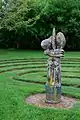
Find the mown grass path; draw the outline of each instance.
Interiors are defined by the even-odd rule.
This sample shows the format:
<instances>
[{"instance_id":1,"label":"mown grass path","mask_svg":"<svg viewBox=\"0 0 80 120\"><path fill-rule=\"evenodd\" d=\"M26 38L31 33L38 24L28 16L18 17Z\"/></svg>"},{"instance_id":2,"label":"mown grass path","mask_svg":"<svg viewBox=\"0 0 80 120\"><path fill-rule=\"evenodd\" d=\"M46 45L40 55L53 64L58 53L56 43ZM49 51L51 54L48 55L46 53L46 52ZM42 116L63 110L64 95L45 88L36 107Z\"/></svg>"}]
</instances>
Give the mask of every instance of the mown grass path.
<instances>
[{"instance_id":1,"label":"mown grass path","mask_svg":"<svg viewBox=\"0 0 80 120\"><path fill-rule=\"evenodd\" d=\"M44 56L43 52L39 51L19 51L1 50L0 53L0 120L42 120L40 119L49 120L80 120L80 103L79 101L74 105L72 109L68 110L62 109L55 109L39 108L32 105L26 104L24 101L25 97L29 96L29 95L37 93L41 93L45 92L44 89L44 83L47 81L46 76L47 68L46 70L47 64L47 56ZM65 52L65 56L66 57L62 58L62 94L73 97L77 99L80 99L80 52Z\"/></svg>"}]
</instances>

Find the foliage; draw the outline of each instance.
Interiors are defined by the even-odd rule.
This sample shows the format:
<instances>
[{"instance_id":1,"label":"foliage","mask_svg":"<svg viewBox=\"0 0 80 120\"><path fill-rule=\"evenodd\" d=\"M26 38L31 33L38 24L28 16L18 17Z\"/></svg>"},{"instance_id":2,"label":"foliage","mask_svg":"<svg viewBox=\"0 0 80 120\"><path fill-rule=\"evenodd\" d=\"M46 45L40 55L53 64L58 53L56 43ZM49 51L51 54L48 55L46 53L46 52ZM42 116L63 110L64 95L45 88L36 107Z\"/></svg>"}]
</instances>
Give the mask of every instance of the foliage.
<instances>
[{"instance_id":1,"label":"foliage","mask_svg":"<svg viewBox=\"0 0 80 120\"><path fill-rule=\"evenodd\" d=\"M13 0L9 0L8 3L8 10L3 12L1 7L1 12L2 14L0 18L0 45L4 47L23 48L31 49L29 48L39 49L41 40L46 38L50 36L53 28L55 25L56 29L56 33L57 31L61 31L65 34L67 41L66 49L70 50L71 49L79 50L80 48L80 29L79 31L80 25L80 1L78 0L42 0L44 1L40 0L17 0L16 2Z\"/></svg>"}]
</instances>

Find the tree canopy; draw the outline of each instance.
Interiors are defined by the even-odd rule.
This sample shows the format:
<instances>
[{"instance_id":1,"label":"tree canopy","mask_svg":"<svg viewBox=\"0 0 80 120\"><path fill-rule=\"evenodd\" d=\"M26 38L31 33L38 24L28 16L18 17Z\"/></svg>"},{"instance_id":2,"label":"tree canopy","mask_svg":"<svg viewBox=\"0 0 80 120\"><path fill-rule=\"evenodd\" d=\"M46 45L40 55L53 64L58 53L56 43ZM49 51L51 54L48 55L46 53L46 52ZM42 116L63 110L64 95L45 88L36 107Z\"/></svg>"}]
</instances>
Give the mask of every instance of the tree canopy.
<instances>
[{"instance_id":1,"label":"tree canopy","mask_svg":"<svg viewBox=\"0 0 80 120\"><path fill-rule=\"evenodd\" d=\"M80 29L79 31L80 25L80 0L7 0L7 9L3 9L2 5L4 5L2 2L2 0L0 0L0 47L9 48L19 48L36 49L40 49L40 42L44 39L49 37L52 33L53 26L54 27L56 27L56 32L58 31L62 31L64 34L67 40L66 50L80 50Z\"/></svg>"}]
</instances>

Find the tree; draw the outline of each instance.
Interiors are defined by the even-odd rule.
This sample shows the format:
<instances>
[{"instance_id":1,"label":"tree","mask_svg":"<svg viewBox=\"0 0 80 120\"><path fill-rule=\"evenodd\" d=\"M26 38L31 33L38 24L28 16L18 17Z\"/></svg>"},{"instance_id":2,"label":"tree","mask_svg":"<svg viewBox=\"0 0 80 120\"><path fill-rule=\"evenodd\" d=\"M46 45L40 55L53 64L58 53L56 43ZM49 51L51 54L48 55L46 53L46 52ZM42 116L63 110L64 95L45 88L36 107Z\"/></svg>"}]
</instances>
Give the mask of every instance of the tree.
<instances>
[{"instance_id":1,"label":"tree","mask_svg":"<svg viewBox=\"0 0 80 120\"><path fill-rule=\"evenodd\" d=\"M71 50L71 49L78 50L80 49L80 29L79 31L80 25L80 1L78 0L56 0L43 0L45 1L39 0L16 0L18 1L12 0L8 0L8 7L7 12L5 12L4 16L0 18L0 41L3 41L0 43L3 43L5 47L14 47L32 49L30 48L39 49L40 47L40 41L50 36L53 28L55 25L56 29L56 33L57 31L61 31L65 34L67 41L66 49ZM2 44L1 45L2 47Z\"/></svg>"}]
</instances>

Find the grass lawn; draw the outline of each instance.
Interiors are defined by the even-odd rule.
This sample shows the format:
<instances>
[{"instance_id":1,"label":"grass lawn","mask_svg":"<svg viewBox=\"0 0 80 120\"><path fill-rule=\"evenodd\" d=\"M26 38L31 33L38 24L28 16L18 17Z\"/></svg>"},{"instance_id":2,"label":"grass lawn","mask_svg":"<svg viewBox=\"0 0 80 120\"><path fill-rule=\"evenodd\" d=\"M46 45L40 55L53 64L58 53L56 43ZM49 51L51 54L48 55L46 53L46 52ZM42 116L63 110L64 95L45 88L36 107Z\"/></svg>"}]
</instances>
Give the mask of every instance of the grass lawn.
<instances>
[{"instance_id":1,"label":"grass lawn","mask_svg":"<svg viewBox=\"0 0 80 120\"><path fill-rule=\"evenodd\" d=\"M48 57L44 55L42 51L22 51L16 50L18 51L12 50L0 50L0 120L80 120L80 104L79 100L71 109L60 109L56 108L51 109L47 108L40 108L33 106L35 105L30 105L24 102L25 97L36 93L40 93L44 92L44 85L40 83L45 83L47 80L46 76L47 68L46 70L47 64L47 59ZM65 94L66 96L70 96L75 98L80 99L80 52L65 52L65 55L63 59L62 57L62 94ZM35 82L40 82L38 83Z\"/></svg>"}]
</instances>

